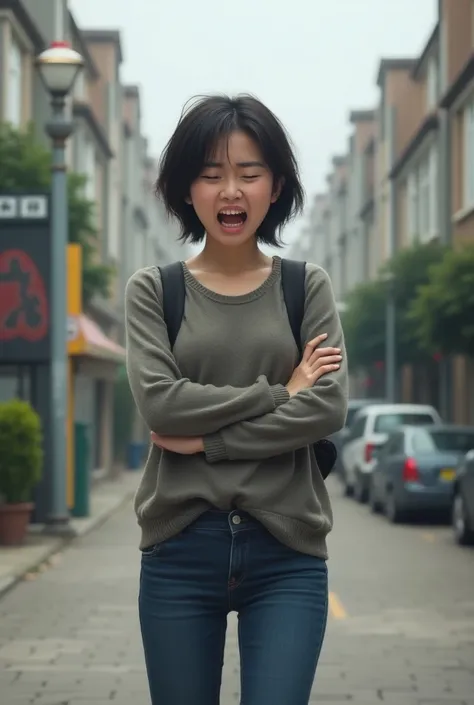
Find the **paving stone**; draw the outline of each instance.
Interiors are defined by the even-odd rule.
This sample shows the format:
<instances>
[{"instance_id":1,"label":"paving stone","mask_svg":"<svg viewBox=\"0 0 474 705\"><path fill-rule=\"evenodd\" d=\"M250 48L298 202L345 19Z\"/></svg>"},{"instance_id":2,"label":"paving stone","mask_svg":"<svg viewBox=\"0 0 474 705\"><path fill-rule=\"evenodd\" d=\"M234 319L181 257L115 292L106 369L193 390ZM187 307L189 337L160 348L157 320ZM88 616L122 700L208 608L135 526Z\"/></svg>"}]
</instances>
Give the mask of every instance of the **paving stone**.
<instances>
[{"instance_id":1,"label":"paving stone","mask_svg":"<svg viewBox=\"0 0 474 705\"><path fill-rule=\"evenodd\" d=\"M331 613L311 702L318 705L474 705L474 551L460 550L447 540L442 526L434 543L425 543L419 534L427 528L390 526L355 503L341 498L337 486L328 482L333 497L336 528L329 541L331 559L328 564L331 588L345 608L346 616L338 620ZM20 583L0 601L0 705L150 705L137 614L138 569L137 532L135 520L128 506L93 533L76 541L57 563L32 582ZM235 705L240 699L239 657L235 618L234 614L229 621L220 705Z\"/></svg>"}]
</instances>

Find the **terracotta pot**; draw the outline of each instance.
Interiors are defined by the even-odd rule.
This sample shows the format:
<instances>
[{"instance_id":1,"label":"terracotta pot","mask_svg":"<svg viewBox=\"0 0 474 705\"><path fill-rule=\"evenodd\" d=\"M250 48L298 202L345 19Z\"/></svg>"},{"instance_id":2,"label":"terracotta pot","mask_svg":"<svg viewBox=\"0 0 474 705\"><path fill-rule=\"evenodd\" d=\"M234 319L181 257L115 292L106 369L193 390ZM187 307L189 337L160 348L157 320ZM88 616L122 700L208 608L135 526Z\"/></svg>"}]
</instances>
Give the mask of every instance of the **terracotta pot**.
<instances>
[{"instance_id":1,"label":"terracotta pot","mask_svg":"<svg viewBox=\"0 0 474 705\"><path fill-rule=\"evenodd\" d=\"M21 545L25 539L33 507L33 503L21 503L17 504L0 504L0 545L9 546Z\"/></svg>"}]
</instances>

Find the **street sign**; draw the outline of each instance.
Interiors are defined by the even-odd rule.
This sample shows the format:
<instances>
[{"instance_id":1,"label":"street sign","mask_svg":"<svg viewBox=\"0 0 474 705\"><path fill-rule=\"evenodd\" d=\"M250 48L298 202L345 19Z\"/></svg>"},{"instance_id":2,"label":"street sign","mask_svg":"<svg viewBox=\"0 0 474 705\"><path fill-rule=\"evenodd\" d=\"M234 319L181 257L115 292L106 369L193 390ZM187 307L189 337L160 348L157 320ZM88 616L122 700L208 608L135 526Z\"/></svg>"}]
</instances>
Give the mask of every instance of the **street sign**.
<instances>
[{"instance_id":1,"label":"street sign","mask_svg":"<svg viewBox=\"0 0 474 705\"><path fill-rule=\"evenodd\" d=\"M50 245L49 196L45 194L0 194L0 363L36 363L50 361Z\"/></svg>"}]
</instances>

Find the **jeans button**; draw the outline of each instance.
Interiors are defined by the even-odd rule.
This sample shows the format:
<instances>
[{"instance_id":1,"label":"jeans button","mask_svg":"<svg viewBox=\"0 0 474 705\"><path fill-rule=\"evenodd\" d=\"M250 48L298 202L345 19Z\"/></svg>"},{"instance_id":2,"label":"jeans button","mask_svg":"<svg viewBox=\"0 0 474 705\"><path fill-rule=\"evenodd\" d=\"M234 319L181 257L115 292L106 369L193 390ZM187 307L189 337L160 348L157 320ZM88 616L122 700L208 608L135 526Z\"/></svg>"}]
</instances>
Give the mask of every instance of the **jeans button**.
<instances>
[{"instance_id":1,"label":"jeans button","mask_svg":"<svg viewBox=\"0 0 474 705\"><path fill-rule=\"evenodd\" d=\"M232 518L232 520L233 524L238 525L241 523L241 517L238 515L234 515Z\"/></svg>"}]
</instances>

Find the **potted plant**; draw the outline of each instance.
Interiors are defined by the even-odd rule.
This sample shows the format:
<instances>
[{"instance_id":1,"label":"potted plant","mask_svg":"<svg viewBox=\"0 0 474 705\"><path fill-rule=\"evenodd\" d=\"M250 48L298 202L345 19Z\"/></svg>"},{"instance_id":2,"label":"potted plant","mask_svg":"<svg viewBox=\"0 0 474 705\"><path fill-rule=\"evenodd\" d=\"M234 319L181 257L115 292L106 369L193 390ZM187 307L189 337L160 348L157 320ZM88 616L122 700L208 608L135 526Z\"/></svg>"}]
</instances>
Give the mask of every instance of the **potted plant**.
<instances>
[{"instance_id":1,"label":"potted plant","mask_svg":"<svg viewBox=\"0 0 474 705\"><path fill-rule=\"evenodd\" d=\"M27 402L14 399L0 404L0 545L18 545L24 541L33 507L31 500L33 490L41 478L43 459L41 422L38 415Z\"/></svg>"}]
</instances>

